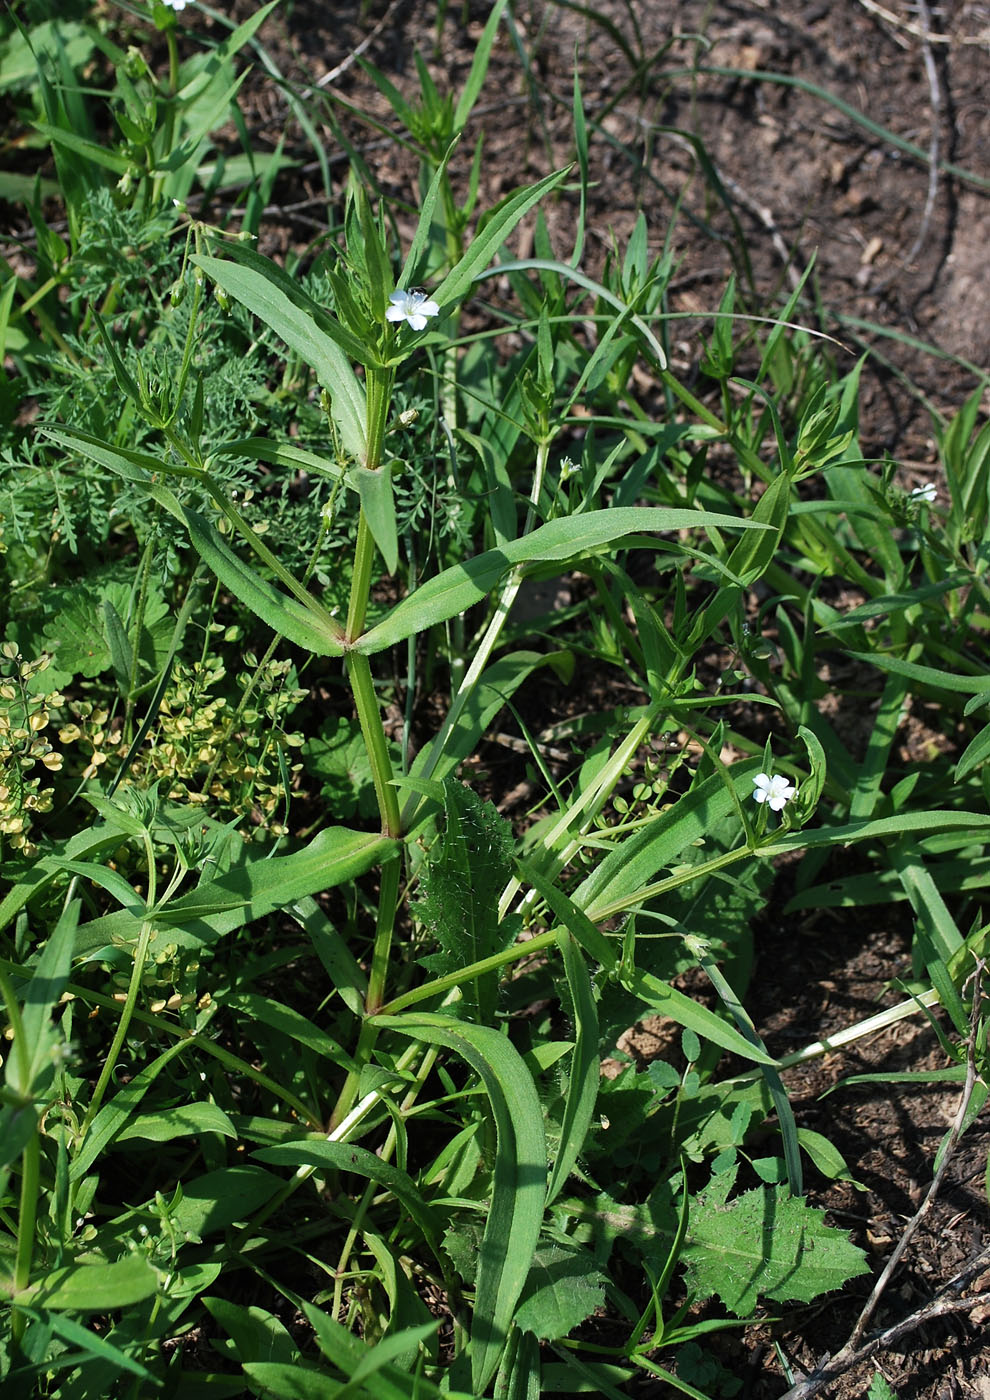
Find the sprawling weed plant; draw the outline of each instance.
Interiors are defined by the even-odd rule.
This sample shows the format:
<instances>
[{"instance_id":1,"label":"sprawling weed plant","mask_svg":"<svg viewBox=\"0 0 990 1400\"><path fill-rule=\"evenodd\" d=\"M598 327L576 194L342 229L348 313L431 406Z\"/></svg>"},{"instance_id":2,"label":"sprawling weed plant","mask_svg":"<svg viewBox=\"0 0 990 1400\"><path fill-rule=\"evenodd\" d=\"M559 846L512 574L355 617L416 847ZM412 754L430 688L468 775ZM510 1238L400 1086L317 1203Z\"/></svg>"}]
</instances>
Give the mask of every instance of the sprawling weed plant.
<instances>
[{"instance_id":1,"label":"sprawling weed plant","mask_svg":"<svg viewBox=\"0 0 990 1400\"><path fill-rule=\"evenodd\" d=\"M442 93L420 60L416 100L369 68L420 168L409 245L358 156L326 238L296 265L262 257L252 237L279 164L245 154L223 162L209 136L237 100L237 61L271 6L211 49L182 32L175 5L151 8L168 48L164 75L144 61L138 27L126 51L88 24L9 29L3 42L23 60L17 91L53 154L67 237L44 222L40 190L25 191L35 237L3 270L0 499L6 596L0 686L1 989L7 1031L0 1141L4 1393L81 1397L620 1395L646 1375L695 1397L738 1389L704 1339L755 1314L826 1294L867 1269L864 1254L804 1199L804 1172L848 1172L828 1138L797 1127L781 1073L743 1007L753 959L751 921L766 906L776 856L798 861L792 908L841 906L868 931L869 905L906 899L915 915L914 976L898 1005L832 1042L942 1002L948 1082L979 1057L970 1115L985 1097L985 1042L971 1032L972 972L986 938L972 898L984 880L990 687L984 669L990 428L979 428L978 395L939 433L945 477L935 496L901 491L891 463L864 463L857 435L858 370L835 371L823 341L795 328L802 289L762 320L729 284L690 382L667 362L668 286L676 258L643 217L594 277L582 267L591 129L575 82L575 162L479 210L480 137L463 187L450 166L483 86L506 0L495 3L462 92ZM882 680L871 738L854 753L819 706L837 657ZM904 766L896 742L905 714L938 701L931 761ZM574 246L555 254L540 206L566 196L581 209ZM629 1030L652 1017L668 1050L648 1062L632 1053ZM218 227L193 212L227 185L249 188ZM834 879L829 854L856 842L867 867ZM114 73L102 97L75 77L97 55ZM461 315L499 276L497 316ZM535 218L533 256L511 257L513 231ZM510 797L493 736L511 728Z\"/></svg>"}]
</instances>

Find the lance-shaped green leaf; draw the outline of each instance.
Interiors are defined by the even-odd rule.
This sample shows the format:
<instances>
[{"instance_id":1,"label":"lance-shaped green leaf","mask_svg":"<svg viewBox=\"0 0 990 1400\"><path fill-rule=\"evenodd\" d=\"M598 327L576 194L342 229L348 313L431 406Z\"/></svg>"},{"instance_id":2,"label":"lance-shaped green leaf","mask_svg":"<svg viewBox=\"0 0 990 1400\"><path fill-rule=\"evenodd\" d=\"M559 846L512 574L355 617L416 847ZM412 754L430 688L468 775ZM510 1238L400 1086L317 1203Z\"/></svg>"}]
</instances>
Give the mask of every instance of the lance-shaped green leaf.
<instances>
[{"instance_id":1,"label":"lance-shaped green leaf","mask_svg":"<svg viewBox=\"0 0 990 1400\"><path fill-rule=\"evenodd\" d=\"M108 1312L127 1307L154 1295L159 1286L159 1276L145 1255L134 1253L112 1262L77 1265L48 1271L40 1280L13 1297L15 1305L42 1307L53 1311Z\"/></svg>"},{"instance_id":2,"label":"lance-shaped green leaf","mask_svg":"<svg viewBox=\"0 0 990 1400\"><path fill-rule=\"evenodd\" d=\"M334 656L343 654L345 649L340 639L340 628L328 615L326 621L317 613L275 587L254 570L232 550L210 521L194 510L183 508L182 515L194 547L223 585L269 627L295 644L318 655Z\"/></svg>"},{"instance_id":3,"label":"lance-shaped green leaf","mask_svg":"<svg viewBox=\"0 0 990 1400\"><path fill-rule=\"evenodd\" d=\"M353 1143L324 1140L306 1140L279 1144L254 1151L252 1155L265 1163L283 1166L326 1168L338 1172L351 1172L373 1182L394 1195L403 1209L416 1224L434 1255L439 1259L443 1221L423 1197L416 1185L406 1172L383 1160L374 1153Z\"/></svg>"},{"instance_id":4,"label":"lance-shaped green leaf","mask_svg":"<svg viewBox=\"0 0 990 1400\"><path fill-rule=\"evenodd\" d=\"M217 496L218 492L204 469L161 460L149 454L128 449L112 448L86 433L45 428L48 436L67 448L81 452L144 490L185 526L198 553L225 586L271 628L295 644L318 655L343 655L343 628L313 600L299 601L309 597L300 585L297 590L301 598L288 597L239 558L207 518L180 503L173 493L154 479L160 473L195 477ZM256 551L265 547L255 542Z\"/></svg>"},{"instance_id":5,"label":"lance-shaped green leaf","mask_svg":"<svg viewBox=\"0 0 990 1400\"><path fill-rule=\"evenodd\" d=\"M929 687L982 697L990 701L990 674L964 675L933 667L902 660L898 658L877 653L849 652L851 659L863 661L884 671Z\"/></svg>"},{"instance_id":6,"label":"lance-shaped green leaf","mask_svg":"<svg viewBox=\"0 0 990 1400\"><path fill-rule=\"evenodd\" d=\"M110 446L94 436L77 429L68 430L41 424L40 430L48 437L71 451L79 452L135 485L139 485L176 519L183 520L182 509L175 495L156 480L156 475L163 474L200 477L204 474L196 468L164 461L150 454L131 449Z\"/></svg>"},{"instance_id":7,"label":"lance-shaped green leaf","mask_svg":"<svg viewBox=\"0 0 990 1400\"><path fill-rule=\"evenodd\" d=\"M213 449L210 458L229 456L265 461L294 473L303 471L338 480L344 475L344 469L335 461L330 461L313 452L289 443L277 442L258 437L250 437L224 443Z\"/></svg>"},{"instance_id":8,"label":"lance-shaped green leaf","mask_svg":"<svg viewBox=\"0 0 990 1400\"><path fill-rule=\"evenodd\" d=\"M381 553L389 573L394 574L398 566L398 538L394 495L391 471L387 466L373 470L362 466L356 466L347 473L347 483L357 488L365 517L373 539Z\"/></svg>"},{"instance_id":9,"label":"lance-shaped green leaf","mask_svg":"<svg viewBox=\"0 0 990 1400\"><path fill-rule=\"evenodd\" d=\"M855 821L836 826L781 833L761 849L763 855L771 857L804 848L849 844L855 841L867 841L906 835L930 837L936 833L967 830L983 834L984 840L990 824L990 814L966 811L908 812L895 816L873 820Z\"/></svg>"},{"instance_id":10,"label":"lance-shaped green leaf","mask_svg":"<svg viewBox=\"0 0 990 1400\"><path fill-rule=\"evenodd\" d=\"M482 1080L492 1108L497 1134L491 1201L480 1251L471 1342L472 1383L475 1395L483 1395L498 1366L520 1294L528 1278L541 1227L547 1181L547 1159L540 1104L534 1082L519 1053L496 1028L453 1021L439 1014L368 1018L372 1024L450 1049L464 1059Z\"/></svg>"},{"instance_id":11,"label":"lance-shaped green leaf","mask_svg":"<svg viewBox=\"0 0 990 1400\"><path fill-rule=\"evenodd\" d=\"M80 905L78 900L73 900L62 914L41 955L22 996L19 1032L21 1044L15 1030L15 1043L6 1060L6 1082L12 1094L21 1102L40 1097L46 1092L54 1073L53 1052L63 1041L63 1033L52 1018L53 1008L58 1002L68 980Z\"/></svg>"},{"instance_id":12,"label":"lance-shaped green leaf","mask_svg":"<svg viewBox=\"0 0 990 1400\"><path fill-rule=\"evenodd\" d=\"M704 527L715 529L764 529L760 523L725 515L673 508L625 507L596 511L551 521L525 536L452 567L424 583L356 643L356 649L371 655L461 613L486 597L510 569L517 566L575 559L591 554L623 537L640 532L661 532ZM662 543L654 540L639 541L643 548Z\"/></svg>"},{"instance_id":13,"label":"lance-shaped green leaf","mask_svg":"<svg viewBox=\"0 0 990 1400\"><path fill-rule=\"evenodd\" d=\"M475 52L468 78L456 104L453 120L454 131L461 132L482 89L489 64L491 51L507 0L497 0L493 6L481 35L475 45Z\"/></svg>"},{"instance_id":14,"label":"lance-shaped green leaf","mask_svg":"<svg viewBox=\"0 0 990 1400\"><path fill-rule=\"evenodd\" d=\"M365 363L369 349L307 296L278 265L243 244L228 245L229 259L197 256L193 259L217 284L271 328L312 370L331 397L332 415L339 428L344 448L357 459L363 459L366 449L366 408L364 391L351 366L351 361Z\"/></svg>"},{"instance_id":15,"label":"lance-shaped green leaf","mask_svg":"<svg viewBox=\"0 0 990 1400\"><path fill-rule=\"evenodd\" d=\"M433 298L441 307L460 300L466 295L475 279L488 265L521 219L543 196L562 182L571 167L565 167L550 174L534 184L514 191L495 208L462 257L433 294Z\"/></svg>"},{"instance_id":16,"label":"lance-shaped green leaf","mask_svg":"<svg viewBox=\"0 0 990 1400\"><path fill-rule=\"evenodd\" d=\"M251 847L245 847L245 863L212 880L205 880L194 890L148 915L153 923L173 931L171 938L180 930L190 938L210 942L313 894L354 880L395 851L395 842L388 837L336 827L323 830L303 849L287 856L269 857ZM79 929L75 943L76 953L85 953L114 940L134 940L142 921L125 910L90 921Z\"/></svg>"},{"instance_id":17,"label":"lance-shaped green leaf","mask_svg":"<svg viewBox=\"0 0 990 1400\"><path fill-rule=\"evenodd\" d=\"M56 856L41 856L11 887L0 904L0 930L7 926L33 895L40 892L63 868L59 857L84 857L108 851L121 843L120 827L104 825L78 832L65 842L51 843Z\"/></svg>"},{"instance_id":18,"label":"lance-shaped green leaf","mask_svg":"<svg viewBox=\"0 0 990 1400\"><path fill-rule=\"evenodd\" d=\"M554 1162L547 1194L547 1205L553 1201L565 1184L582 1150L594 1113L600 1081L599 1030L597 1011L588 968L576 941L565 930L559 930L558 940L569 990L574 1027L574 1046L570 1060L564 1110L561 1122L559 1148Z\"/></svg>"},{"instance_id":19,"label":"lance-shaped green leaf","mask_svg":"<svg viewBox=\"0 0 990 1400\"><path fill-rule=\"evenodd\" d=\"M611 906L628 901L639 891L647 887L657 871L671 866L688 846L701 839L734 810L737 802L753 793L752 778L759 768L758 761L747 761L693 785L668 811L660 813L647 825L613 849L573 894L574 901L593 922L602 919Z\"/></svg>"}]
</instances>

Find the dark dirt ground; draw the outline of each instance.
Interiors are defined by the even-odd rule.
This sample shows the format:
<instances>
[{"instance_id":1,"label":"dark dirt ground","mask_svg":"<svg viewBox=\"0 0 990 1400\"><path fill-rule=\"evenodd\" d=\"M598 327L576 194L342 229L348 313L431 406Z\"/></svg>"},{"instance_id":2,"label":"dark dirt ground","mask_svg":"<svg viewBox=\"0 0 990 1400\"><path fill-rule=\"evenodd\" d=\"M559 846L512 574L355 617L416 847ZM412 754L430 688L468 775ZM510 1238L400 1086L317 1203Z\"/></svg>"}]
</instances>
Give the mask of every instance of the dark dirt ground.
<instances>
[{"instance_id":1,"label":"dark dirt ground","mask_svg":"<svg viewBox=\"0 0 990 1400\"><path fill-rule=\"evenodd\" d=\"M980 381L971 367L990 367L990 291L986 274L990 214L990 5L951 0L936 8L900 0L681 0L600 0L597 5L634 52L653 56L638 75L615 35L574 8L517 0L514 23L534 62L528 88L507 31L503 30L475 119L486 131L481 204L572 159L571 91L576 48L593 139L588 271L615 237L621 247L641 207L648 215L652 249L660 249L679 195L685 197L674 240L681 262L672 287L676 310L714 309L733 267L756 301L788 288L814 251L826 328L848 348L837 356L844 369L867 344L880 352L865 374L862 435L867 456L893 455L905 486L937 478L929 405L950 416ZM810 1192L881 1266L932 1179L935 1151L957 1107L956 1089L889 1084L821 1094L849 1074L941 1067L943 1058L929 1025L918 1017L787 1076L799 1122L833 1138L865 1191L815 1178ZM898 1000L887 984L910 970L910 923L898 905L869 910L867 923L826 911L784 917L787 872L781 872L779 905L757 930L757 969L747 1005L772 1050L785 1054ZM439 81L464 82L488 5L453 6L438 30L435 6L403 0L361 6L285 0L262 34L288 81L341 96L389 120L382 100L352 58L359 47L404 92L415 90L414 52L418 47ZM965 1136L933 1210L889 1288L876 1319L883 1326L913 1312L990 1244L984 1174L990 1138L984 1121ZM876 1358L901 1400L990 1400L990 1364L979 1311L925 1324ZM870 1286L861 1279L843 1293L744 1335L726 1334L722 1358L752 1400L770 1400L787 1388L773 1339L797 1371L839 1347L848 1335ZM276 87L256 75L245 90L245 108L256 143L273 148L282 134L301 165L277 181L261 244L270 254L305 245L327 227L326 204L313 154ZM345 126L385 191L414 199L414 167L394 144L344 117ZM930 168L804 87L762 81L757 71L820 87L896 135L975 177ZM717 201L698 170L687 135L701 136L732 206ZM563 199L546 213L562 252L571 248L574 205ZM686 321L674 341L679 373L697 362L697 324ZM842 1400L865 1394L874 1366L866 1364L826 1391ZM343 178L347 162L328 127L324 131L331 168ZM212 27L202 14L185 11L192 28ZM236 19L253 11L253 0L236 0ZM736 69L733 74L689 72L697 67ZM751 266L739 253L741 229ZM934 346L920 352L905 337Z\"/></svg>"}]
</instances>

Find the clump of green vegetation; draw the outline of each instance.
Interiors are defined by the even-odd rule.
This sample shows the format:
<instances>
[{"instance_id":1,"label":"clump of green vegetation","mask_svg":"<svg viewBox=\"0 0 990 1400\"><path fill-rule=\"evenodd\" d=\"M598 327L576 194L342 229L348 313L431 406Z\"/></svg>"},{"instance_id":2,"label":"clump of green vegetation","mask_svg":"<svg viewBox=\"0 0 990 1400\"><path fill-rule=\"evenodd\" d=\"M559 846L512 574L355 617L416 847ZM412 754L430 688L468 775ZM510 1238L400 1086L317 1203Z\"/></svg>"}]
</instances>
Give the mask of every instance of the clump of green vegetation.
<instances>
[{"instance_id":1,"label":"clump of green vegetation","mask_svg":"<svg viewBox=\"0 0 990 1400\"><path fill-rule=\"evenodd\" d=\"M940 1003L946 1083L965 1082L951 1149L986 1098L986 1026L978 990L987 933L974 900L989 824L985 566L990 433L976 397L939 428L946 486L907 497L884 464L864 461L858 430L859 369L838 372L818 331L798 328L809 269L783 305L743 311L734 280L690 373L674 372L669 351L671 247L641 216L594 274L584 270L590 142L578 71L574 161L482 208L483 141L456 180L455 150L477 106L507 5L496 0L461 91L442 92L417 55L418 97L368 68L418 166L413 217L401 221L353 149L343 206L311 254L284 267L261 255L252 239L281 163L250 148L237 67L259 41L271 4L212 46L182 28L182 5L155 2L121 52L83 12L58 37L41 22L3 31L13 53L33 35L35 101L67 233L54 233L31 194L35 271L0 276L0 995L6 1021L0 1110L0 1383L62 1400L157 1395L415 1397L629 1394L647 1376L690 1396L733 1395L740 1388L709 1345L712 1334L811 1301L869 1271L864 1252L807 1201L809 1166L820 1178L849 1177L828 1138L799 1126L787 1094L786 1068ZM913 973L896 1006L786 1060L774 1059L744 1007L753 966L753 922L767 907L779 856L795 870L792 909L908 901L916 921ZM876 680L877 721L863 752L852 752L819 705L827 656L849 658ZM898 756L896 734L918 695L937 699L947 742L921 767ZM675 1028L669 1051L641 1064L625 1048L636 1025L661 1015ZM552 240L542 211L565 192L578 203L572 245ZM496 738L522 750L510 793L490 760ZM245 148L225 165L211 135L232 114ZM856 875L828 878L829 853L857 843ZM137 45L148 20L165 40L160 72ZM501 277L499 311L463 309ZM196 192L227 210L219 226L198 219ZM83 64L102 63L103 97L81 81ZM543 713L539 697L566 695L566 714ZM525 219L532 254L512 255Z\"/></svg>"}]
</instances>

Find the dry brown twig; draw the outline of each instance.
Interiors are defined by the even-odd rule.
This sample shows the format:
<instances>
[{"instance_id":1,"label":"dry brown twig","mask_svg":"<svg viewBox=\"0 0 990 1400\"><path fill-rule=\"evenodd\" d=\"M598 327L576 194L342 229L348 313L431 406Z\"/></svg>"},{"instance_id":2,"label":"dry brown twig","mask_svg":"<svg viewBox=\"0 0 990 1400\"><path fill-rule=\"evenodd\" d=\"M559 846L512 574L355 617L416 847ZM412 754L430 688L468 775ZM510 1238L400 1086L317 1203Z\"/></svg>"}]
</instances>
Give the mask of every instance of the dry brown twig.
<instances>
[{"instance_id":1,"label":"dry brown twig","mask_svg":"<svg viewBox=\"0 0 990 1400\"><path fill-rule=\"evenodd\" d=\"M966 1059L966 1074L956 1113L945 1141L941 1160L923 1201L908 1223L875 1284L846 1343L833 1358L824 1358L810 1374L790 1388L780 1400L808 1400L841 1375L891 1345L902 1336L939 1317L968 1312L990 1303L990 1291L964 1298L957 1296L970 1280L976 1277L990 1261L990 1247L984 1250L941 1289L937 1295L908 1316L874 1334L864 1342L863 1335L897 1267L921 1225L932 1209L963 1130L978 1077L976 1066L976 1043L982 1005L982 980L986 964L979 958L970 979L973 991Z\"/></svg>"},{"instance_id":2,"label":"dry brown twig","mask_svg":"<svg viewBox=\"0 0 990 1400\"><path fill-rule=\"evenodd\" d=\"M324 88L335 82L346 73L367 50L391 20L403 0L392 0L385 12L370 31L360 42L340 63L316 80L315 84L301 95L308 97L316 90Z\"/></svg>"},{"instance_id":3,"label":"dry brown twig","mask_svg":"<svg viewBox=\"0 0 990 1400\"><path fill-rule=\"evenodd\" d=\"M900 16L873 0L858 0L864 9L882 19L894 28L903 30L930 43L950 45L976 46L990 44L990 27L972 36L957 36L931 32L930 19L924 16L924 27Z\"/></svg>"},{"instance_id":4,"label":"dry brown twig","mask_svg":"<svg viewBox=\"0 0 990 1400\"><path fill-rule=\"evenodd\" d=\"M911 30L920 40L922 55L930 94L931 134L929 145L928 180L925 204L917 234L909 249L886 275L871 283L868 291L875 294L887 286L912 263L924 244L932 221L938 190L940 147L940 126L943 109L942 93L932 47L932 16L926 0L917 0L918 13L923 23L922 30L912 25Z\"/></svg>"}]
</instances>

